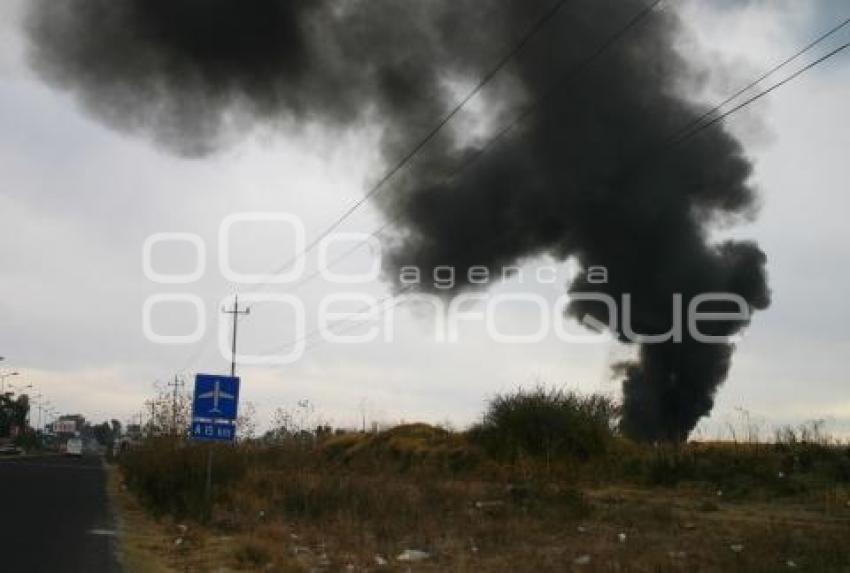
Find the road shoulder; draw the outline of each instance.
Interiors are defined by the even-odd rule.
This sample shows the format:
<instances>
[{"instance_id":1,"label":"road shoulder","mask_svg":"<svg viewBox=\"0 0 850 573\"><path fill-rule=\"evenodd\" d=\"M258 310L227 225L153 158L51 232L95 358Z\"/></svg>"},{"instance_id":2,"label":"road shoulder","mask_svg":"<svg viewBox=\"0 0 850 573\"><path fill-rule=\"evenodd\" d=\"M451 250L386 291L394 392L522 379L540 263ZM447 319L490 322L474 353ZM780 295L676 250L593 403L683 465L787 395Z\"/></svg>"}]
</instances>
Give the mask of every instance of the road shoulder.
<instances>
[{"instance_id":1,"label":"road shoulder","mask_svg":"<svg viewBox=\"0 0 850 573\"><path fill-rule=\"evenodd\" d=\"M117 547L118 558L126 573L176 573L177 569L170 567L167 560L161 553L172 542L163 531L163 527L151 517L147 513L131 493L123 486L120 470L113 464L106 464L107 480L107 491L112 508L115 513L119 535Z\"/></svg>"}]
</instances>

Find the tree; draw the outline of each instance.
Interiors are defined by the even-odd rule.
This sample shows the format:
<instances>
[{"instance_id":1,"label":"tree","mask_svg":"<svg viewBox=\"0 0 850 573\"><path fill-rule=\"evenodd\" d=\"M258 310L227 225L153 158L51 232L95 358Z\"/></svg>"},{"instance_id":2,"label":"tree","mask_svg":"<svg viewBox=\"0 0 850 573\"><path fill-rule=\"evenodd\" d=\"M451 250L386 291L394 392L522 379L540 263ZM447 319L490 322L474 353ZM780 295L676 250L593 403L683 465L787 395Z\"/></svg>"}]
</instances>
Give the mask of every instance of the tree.
<instances>
[{"instance_id":1,"label":"tree","mask_svg":"<svg viewBox=\"0 0 850 573\"><path fill-rule=\"evenodd\" d=\"M27 425L26 421L30 410L29 397L26 395L21 395L15 398L13 393L6 393L0 396L0 436L5 437L10 437L13 428L18 428L18 432L24 430Z\"/></svg>"},{"instance_id":2,"label":"tree","mask_svg":"<svg viewBox=\"0 0 850 573\"><path fill-rule=\"evenodd\" d=\"M256 406L251 402L245 402L236 421L237 436L243 440L250 440L255 437L256 429Z\"/></svg>"},{"instance_id":3,"label":"tree","mask_svg":"<svg viewBox=\"0 0 850 573\"><path fill-rule=\"evenodd\" d=\"M146 413L148 417L146 424L146 432L152 435L163 434L169 434L181 436L185 436L188 430L191 418L191 407L192 397L190 392L185 390L176 392L167 386L157 382L154 386L156 394L146 402Z\"/></svg>"},{"instance_id":4,"label":"tree","mask_svg":"<svg viewBox=\"0 0 850 573\"><path fill-rule=\"evenodd\" d=\"M117 420L114 419L110 421L105 421L100 424L90 426L90 435L100 444L110 449L121 436L121 423Z\"/></svg>"}]
</instances>

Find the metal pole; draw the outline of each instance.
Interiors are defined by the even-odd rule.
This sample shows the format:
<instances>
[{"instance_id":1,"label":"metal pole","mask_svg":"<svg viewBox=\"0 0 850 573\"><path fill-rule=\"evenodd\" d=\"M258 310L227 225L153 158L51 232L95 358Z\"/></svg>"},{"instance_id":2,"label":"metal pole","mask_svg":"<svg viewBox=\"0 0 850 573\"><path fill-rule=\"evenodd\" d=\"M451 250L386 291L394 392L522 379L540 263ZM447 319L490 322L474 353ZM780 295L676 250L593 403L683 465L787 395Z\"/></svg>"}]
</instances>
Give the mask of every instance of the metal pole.
<instances>
[{"instance_id":1,"label":"metal pole","mask_svg":"<svg viewBox=\"0 0 850 573\"><path fill-rule=\"evenodd\" d=\"M206 477L205 494L205 498L208 502L211 498L212 476L213 452L213 445L209 444L207 455Z\"/></svg>"},{"instance_id":2,"label":"metal pole","mask_svg":"<svg viewBox=\"0 0 850 573\"><path fill-rule=\"evenodd\" d=\"M238 318L240 314L249 314L250 309L240 312L238 300L238 293L234 299L233 324L231 368L231 377L235 377L236 364L237 348Z\"/></svg>"},{"instance_id":3,"label":"metal pole","mask_svg":"<svg viewBox=\"0 0 850 573\"><path fill-rule=\"evenodd\" d=\"M234 305L233 326L232 344L231 377L235 376L237 341L238 316L239 312L238 297L238 293L235 297Z\"/></svg>"},{"instance_id":4,"label":"metal pole","mask_svg":"<svg viewBox=\"0 0 850 573\"><path fill-rule=\"evenodd\" d=\"M177 414L177 404L178 388L182 389L183 383L179 376L175 375L173 383L168 385L173 386L172 399L172 431L175 435L179 435L179 432L177 422L178 415Z\"/></svg>"},{"instance_id":5,"label":"metal pole","mask_svg":"<svg viewBox=\"0 0 850 573\"><path fill-rule=\"evenodd\" d=\"M173 391L172 398L172 429L175 434L177 433L177 391L178 379L175 374Z\"/></svg>"},{"instance_id":6,"label":"metal pole","mask_svg":"<svg viewBox=\"0 0 850 573\"><path fill-rule=\"evenodd\" d=\"M250 314L250 308L240 311L238 300L238 293L234 298L234 306L233 310L228 310L224 309L223 312L233 315L232 353L231 366L231 377L235 377L237 349L238 320L240 315L246 315Z\"/></svg>"},{"instance_id":7,"label":"metal pole","mask_svg":"<svg viewBox=\"0 0 850 573\"><path fill-rule=\"evenodd\" d=\"M238 321L240 315L246 315L250 314L250 307L240 311L238 300L238 293L234 297L234 305L233 310L222 309L224 313L233 315L232 345L231 368L231 377L235 377L237 350ZM213 455L213 444L209 444L207 455L205 495L207 501L211 500L212 477Z\"/></svg>"},{"instance_id":8,"label":"metal pole","mask_svg":"<svg viewBox=\"0 0 850 573\"><path fill-rule=\"evenodd\" d=\"M155 408L155 402L152 398L149 402L151 413L149 433L149 437L153 437L154 433Z\"/></svg>"}]
</instances>

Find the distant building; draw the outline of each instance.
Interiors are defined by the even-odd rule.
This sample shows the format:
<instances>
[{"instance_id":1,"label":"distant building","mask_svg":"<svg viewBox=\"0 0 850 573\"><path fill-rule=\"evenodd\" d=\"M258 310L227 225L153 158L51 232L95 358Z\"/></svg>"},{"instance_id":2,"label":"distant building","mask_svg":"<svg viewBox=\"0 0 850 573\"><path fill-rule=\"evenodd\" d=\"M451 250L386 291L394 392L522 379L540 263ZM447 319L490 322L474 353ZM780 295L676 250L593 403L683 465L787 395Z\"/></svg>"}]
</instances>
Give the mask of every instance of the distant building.
<instances>
[{"instance_id":1,"label":"distant building","mask_svg":"<svg viewBox=\"0 0 850 573\"><path fill-rule=\"evenodd\" d=\"M61 416L51 424L51 429L53 433L61 436L68 437L77 435L82 431L86 424L85 418L81 415L75 414L73 415L65 415Z\"/></svg>"}]
</instances>

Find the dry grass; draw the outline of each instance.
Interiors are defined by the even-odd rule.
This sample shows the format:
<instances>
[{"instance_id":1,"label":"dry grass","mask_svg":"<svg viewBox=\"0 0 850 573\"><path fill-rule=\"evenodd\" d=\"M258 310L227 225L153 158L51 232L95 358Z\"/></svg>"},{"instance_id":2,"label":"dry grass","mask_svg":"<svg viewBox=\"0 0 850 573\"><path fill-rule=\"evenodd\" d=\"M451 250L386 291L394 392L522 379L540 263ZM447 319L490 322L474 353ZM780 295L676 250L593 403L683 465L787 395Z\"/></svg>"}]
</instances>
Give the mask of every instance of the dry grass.
<instances>
[{"instance_id":1,"label":"dry grass","mask_svg":"<svg viewBox=\"0 0 850 573\"><path fill-rule=\"evenodd\" d=\"M819 427L784 430L774 443L710 443L659 447L637 444L616 434L616 408L609 400L535 388L493 399L480 425L466 433L453 432L423 424L408 424L373 434L288 431L275 434L268 440L217 449L214 490L209 498L201 493L206 448L172 439L155 440L129 452L120 462L129 487L154 515L170 516L151 528L159 531L138 544L155 552L171 568L180 571L238 570L243 571L616 571L850 571L850 448L825 438ZM196 519L180 532L173 519ZM413 562L402 557L427 556Z\"/></svg>"},{"instance_id":2,"label":"dry grass","mask_svg":"<svg viewBox=\"0 0 850 573\"><path fill-rule=\"evenodd\" d=\"M224 565L224 570L252 571L381 570L454 571L773 571L789 570L788 561L807 571L843 571L849 562L844 546L850 532L849 516L829 516L815 508L716 503L716 510L704 511L702 502L712 494L693 490L679 490L658 495L654 490L609 488L587 491L587 512L583 518L573 511L542 511L513 504L480 508L464 503L454 512L440 515L394 531L375 532L374 524L339 515L318 520L290 520L277 516L247 524L236 534L214 534L215 528L206 529L181 553L167 547L166 542L154 549L178 571L212 571L214 565ZM427 561L409 565L393 559L405 548L426 549L432 556ZM387 566L377 566L378 555L388 560ZM586 554L591 560L586 566L577 564ZM418 510L428 514L429 508L418 506ZM731 549L742 544L740 554Z\"/></svg>"},{"instance_id":3,"label":"dry grass","mask_svg":"<svg viewBox=\"0 0 850 573\"><path fill-rule=\"evenodd\" d=\"M141 506L134 496L127 492L117 468L108 466L108 474L107 489L111 503L119 514L119 558L127 573L171 573L177 570L170 567L162 555L161 549L167 542L167 538L160 524L153 520Z\"/></svg>"},{"instance_id":4,"label":"dry grass","mask_svg":"<svg viewBox=\"0 0 850 573\"><path fill-rule=\"evenodd\" d=\"M139 522L142 534L132 531L137 549L154 553L172 570L187 571L504 571L847 571L850 565L850 481L843 472L850 455L846 447L804 444L700 444L677 448L654 448L617 440L602 458L587 460L520 458L510 463L498 462L483 453L463 435L419 424L399 427L377 434L344 434L311 444L299 443L238 447L233 454L245 470L236 481L220 485L210 510L189 524L180 547L173 544L179 533L173 520ZM395 559L406 549L426 551L429 558L413 564Z\"/></svg>"},{"instance_id":5,"label":"dry grass","mask_svg":"<svg viewBox=\"0 0 850 573\"><path fill-rule=\"evenodd\" d=\"M120 524L119 560L127 573L178 573L215 571L221 573L244 570L246 566L261 564L258 560L253 562L244 558L244 548L251 544L251 534L223 535L193 522L179 522L171 518L155 519L125 487L119 469L110 467L107 487L111 502L119 514Z\"/></svg>"}]
</instances>

